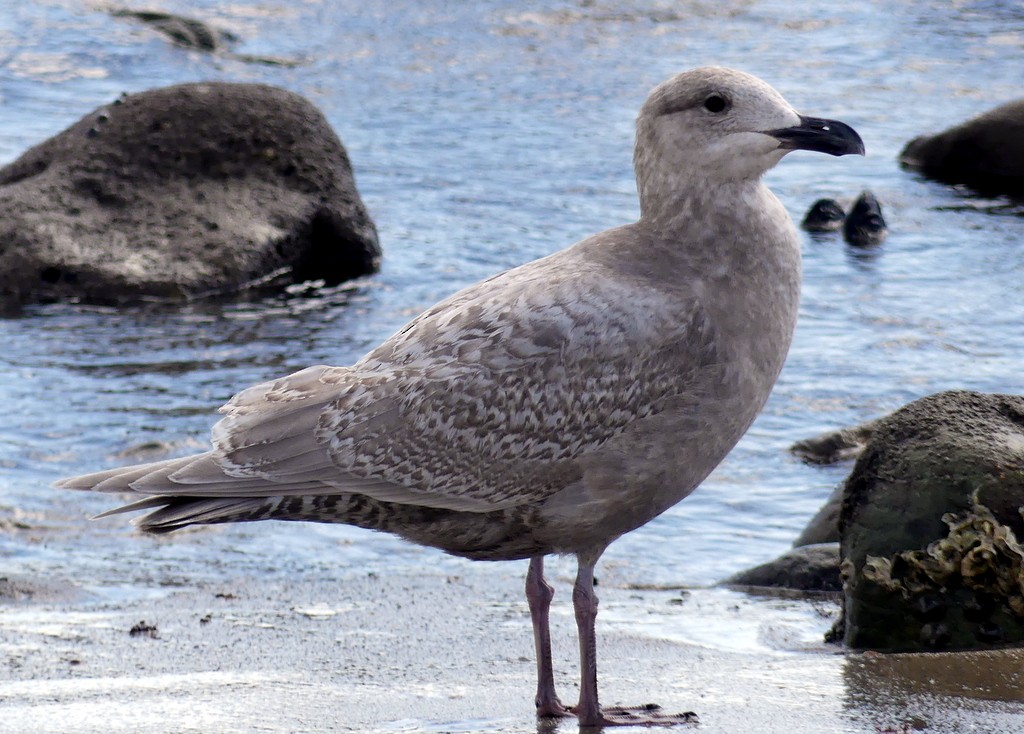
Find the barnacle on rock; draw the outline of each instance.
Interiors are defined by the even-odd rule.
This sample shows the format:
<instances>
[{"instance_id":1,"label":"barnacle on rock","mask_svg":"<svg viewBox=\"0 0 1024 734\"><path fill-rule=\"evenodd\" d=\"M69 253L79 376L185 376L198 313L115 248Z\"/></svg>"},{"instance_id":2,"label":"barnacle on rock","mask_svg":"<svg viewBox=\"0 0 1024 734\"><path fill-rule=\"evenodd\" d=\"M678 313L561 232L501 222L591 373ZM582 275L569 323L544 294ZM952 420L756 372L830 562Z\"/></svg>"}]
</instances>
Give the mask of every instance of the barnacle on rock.
<instances>
[{"instance_id":1,"label":"barnacle on rock","mask_svg":"<svg viewBox=\"0 0 1024 734\"><path fill-rule=\"evenodd\" d=\"M890 559L878 556L867 556L862 569L862 574L864 578L875 583L889 591L900 591L904 588L901 583L893 578L892 563ZM848 562L844 562L844 566L843 570L846 571Z\"/></svg>"},{"instance_id":2,"label":"barnacle on rock","mask_svg":"<svg viewBox=\"0 0 1024 734\"><path fill-rule=\"evenodd\" d=\"M1002 525L989 509L981 504L975 492L970 510L960 514L946 513L942 518L949 528L949 535L930 544L926 549L902 551L889 558L867 556L862 571L863 577L889 591L899 593L910 602L925 593L944 592L956 587L962 587L998 598L1018 616L1024 618L1024 550L1009 527Z\"/></svg>"}]
</instances>

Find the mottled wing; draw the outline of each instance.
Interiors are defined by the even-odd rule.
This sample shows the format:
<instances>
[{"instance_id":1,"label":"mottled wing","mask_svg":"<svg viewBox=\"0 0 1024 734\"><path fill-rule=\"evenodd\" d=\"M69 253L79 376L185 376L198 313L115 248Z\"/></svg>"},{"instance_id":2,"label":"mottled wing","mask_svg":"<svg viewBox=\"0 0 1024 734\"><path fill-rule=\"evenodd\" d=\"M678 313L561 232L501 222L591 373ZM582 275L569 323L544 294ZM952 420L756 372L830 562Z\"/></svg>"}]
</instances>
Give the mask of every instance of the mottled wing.
<instances>
[{"instance_id":1,"label":"mottled wing","mask_svg":"<svg viewBox=\"0 0 1024 734\"><path fill-rule=\"evenodd\" d=\"M226 414L213 430L215 451L146 475L131 485L139 492L244 497L357 493L384 501L474 512L486 512L537 501L581 478L580 457L619 434L634 421L655 414L667 400L690 389L696 372L717 360L713 327L695 299L678 299L667 305L665 294L613 275L597 263L567 259L564 252L559 260L543 259L472 286L435 306L352 367L313 367L241 392L221 410Z\"/></svg>"},{"instance_id":2,"label":"mottled wing","mask_svg":"<svg viewBox=\"0 0 1024 734\"><path fill-rule=\"evenodd\" d=\"M656 413L669 397L688 391L698 370L716 360L714 332L699 304L691 299L667 309L664 294L639 288L636 283L613 279L597 265L578 263L578 267L552 271L543 267L518 269L464 291L428 312L352 368L353 378L324 412L317 432L339 470L347 476L385 480L388 489L369 489L365 493L378 499L473 511L490 511L540 500L581 478L580 457L618 434L635 421Z\"/></svg>"}]
</instances>

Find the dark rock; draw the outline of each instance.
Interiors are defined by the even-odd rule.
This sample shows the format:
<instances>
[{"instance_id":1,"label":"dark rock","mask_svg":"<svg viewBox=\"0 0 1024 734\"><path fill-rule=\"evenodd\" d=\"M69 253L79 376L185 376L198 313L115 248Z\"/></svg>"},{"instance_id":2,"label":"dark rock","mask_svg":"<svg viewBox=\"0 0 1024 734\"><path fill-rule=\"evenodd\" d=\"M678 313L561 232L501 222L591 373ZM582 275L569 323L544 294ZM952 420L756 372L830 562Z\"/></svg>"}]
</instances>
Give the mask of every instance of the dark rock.
<instances>
[{"instance_id":1,"label":"dark rock","mask_svg":"<svg viewBox=\"0 0 1024 734\"><path fill-rule=\"evenodd\" d=\"M897 650L964 649L1000 642L1024 642L1024 551L1015 539L1024 536L1024 412L1024 397L955 391L933 395L914 402L878 422L869 445L861 455L845 484L840 523L842 564L845 586L843 637L850 647Z\"/></svg>"},{"instance_id":2,"label":"dark rock","mask_svg":"<svg viewBox=\"0 0 1024 734\"><path fill-rule=\"evenodd\" d=\"M140 22L162 34L174 44L186 49L211 53L243 62L292 67L300 64L301 60L270 56L233 53L228 50L239 41L238 36L228 31L215 28L201 20L158 11L140 11L124 8L114 8L109 11L114 16Z\"/></svg>"},{"instance_id":3,"label":"dark rock","mask_svg":"<svg viewBox=\"0 0 1024 734\"><path fill-rule=\"evenodd\" d=\"M273 86L216 82L180 85L124 96L30 150L0 170L0 306L69 299L108 304L154 299L182 300L212 294L233 293L255 285L280 286L317 278L332 284L375 271L380 255L376 232L356 190L347 154L322 114L301 96Z\"/></svg>"},{"instance_id":4,"label":"dark rock","mask_svg":"<svg viewBox=\"0 0 1024 734\"><path fill-rule=\"evenodd\" d=\"M912 602L911 606L916 618L923 622L936 622L944 618L948 611L948 605L944 599L938 595L926 595L919 596Z\"/></svg>"},{"instance_id":5,"label":"dark rock","mask_svg":"<svg viewBox=\"0 0 1024 734\"><path fill-rule=\"evenodd\" d=\"M808 523L793 544L795 548L803 546L824 543L838 543L840 539L839 530L839 519L841 510L843 494L843 486L839 484L830 494L823 505Z\"/></svg>"},{"instance_id":6,"label":"dark rock","mask_svg":"<svg viewBox=\"0 0 1024 734\"><path fill-rule=\"evenodd\" d=\"M843 590L839 572L839 543L824 543L815 545L807 545L793 550L772 561L733 575L724 581L725 585L781 588L804 591L825 592L838 592Z\"/></svg>"},{"instance_id":7,"label":"dark rock","mask_svg":"<svg viewBox=\"0 0 1024 734\"><path fill-rule=\"evenodd\" d=\"M238 40L236 36L230 32L214 29L202 21L169 13L152 11L137 11L129 9L112 9L111 14L116 17L128 18L145 24L164 35L175 44L187 48L206 51L213 51L221 49L228 43L232 43Z\"/></svg>"},{"instance_id":8,"label":"dark rock","mask_svg":"<svg viewBox=\"0 0 1024 734\"><path fill-rule=\"evenodd\" d=\"M134 637L148 637L152 639L159 639L159 635L157 626L149 624L144 621L140 621L129 630L129 636Z\"/></svg>"},{"instance_id":9,"label":"dark rock","mask_svg":"<svg viewBox=\"0 0 1024 734\"><path fill-rule=\"evenodd\" d=\"M909 142L899 156L901 164L930 178L949 184L964 184L986 195L1007 194L1014 196L1024 196L1024 99L1007 103L936 135L918 137Z\"/></svg>"},{"instance_id":10,"label":"dark rock","mask_svg":"<svg viewBox=\"0 0 1024 734\"><path fill-rule=\"evenodd\" d=\"M834 489L820 509L808 523L793 544L795 550L770 563L733 576L726 583L741 585L766 586L782 586L788 588L803 588L841 591L842 584L839 574L838 546L839 540L839 518L844 490L841 485ZM845 429L795 443L789 450L810 463L829 464L855 457L864 447L871 436L877 421L871 421L861 425ZM809 575L794 564L805 563L814 572ZM778 583L760 583L771 578L771 574L778 574ZM809 587L805 587L799 578L815 578ZM835 549L834 564L827 556L831 548ZM792 577L794 581L787 581L787 577Z\"/></svg>"},{"instance_id":11,"label":"dark rock","mask_svg":"<svg viewBox=\"0 0 1024 734\"><path fill-rule=\"evenodd\" d=\"M869 191L864 191L855 202L843 225L844 239L851 245L862 247L874 246L881 243L885 238L888 232L887 226L882 214L880 205L875 196Z\"/></svg>"},{"instance_id":12,"label":"dark rock","mask_svg":"<svg viewBox=\"0 0 1024 734\"><path fill-rule=\"evenodd\" d=\"M826 465L856 458L864 448L871 437L877 423L877 419L860 425L831 432L796 442L790 448L791 452L808 463Z\"/></svg>"},{"instance_id":13,"label":"dark rock","mask_svg":"<svg viewBox=\"0 0 1024 734\"><path fill-rule=\"evenodd\" d=\"M878 421L877 419L865 423L796 442L790 447L790 451L808 463L826 465L856 458L863 450L872 436ZM794 543L794 547L822 543L839 542L839 519L844 488L840 485L834 489L820 509L805 527Z\"/></svg>"},{"instance_id":14,"label":"dark rock","mask_svg":"<svg viewBox=\"0 0 1024 734\"><path fill-rule=\"evenodd\" d=\"M842 207L833 199L824 198L815 202L808 211L801 223L802 228L810 232L828 232L838 230L843 224L845 217L845 213Z\"/></svg>"}]
</instances>

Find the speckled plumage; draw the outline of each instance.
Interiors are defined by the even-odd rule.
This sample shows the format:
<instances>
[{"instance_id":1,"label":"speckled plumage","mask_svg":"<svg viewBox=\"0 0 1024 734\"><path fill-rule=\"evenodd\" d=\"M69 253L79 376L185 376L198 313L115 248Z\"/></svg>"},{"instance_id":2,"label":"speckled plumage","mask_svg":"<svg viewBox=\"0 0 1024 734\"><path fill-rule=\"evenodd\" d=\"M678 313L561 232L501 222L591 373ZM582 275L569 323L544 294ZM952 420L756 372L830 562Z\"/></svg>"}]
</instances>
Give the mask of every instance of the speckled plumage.
<instances>
[{"instance_id":1,"label":"speckled plumage","mask_svg":"<svg viewBox=\"0 0 1024 734\"><path fill-rule=\"evenodd\" d=\"M243 391L221 410L226 414L213 430L214 451L191 460L177 459L128 476L135 491L162 495L172 485L181 496L245 498L243 509L221 501L218 516L203 504L204 521L246 519L299 519L349 523L398 533L419 542L475 558L516 558L541 552L574 551L576 542L560 507L546 533L544 503L584 480L588 467L601 466L603 446L631 435L653 419L665 421L665 406L699 403L700 396L718 396L738 418L727 439L709 442L696 432L659 435L667 462L658 474L673 473L672 500L681 499L713 467L756 413L778 371L792 325L797 283L789 276L790 314L766 337L778 343L777 356L765 362L766 376L745 380L735 367L744 357L722 340L721 330L688 281L640 271L620 280L616 262L636 255L631 244L656 247L643 227L632 225L593 237L572 249L497 276L444 300L351 367L316 367ZM142 528L161 531L188 521L189 504L178 500L173 509L141 519ZM309 497L305 502L268 501L256 506L247 498L285 495ZM499 531L502 524L537 536L531 543ZM325 511L321 496L349 492L362 497L344 496ZM589 523L577 523L589 546L599 541ZM420 507L458 512L460 518L443 518ZM124 483L107 480L102 490L124 489ZM608 507L619 517L618 500L609 497ZM659 501L648 515L675 503ZM741 278L742 269L734 268L726 279ZM754 390L757 405L744 405ZM438 528L436 540L423 531ZM729 397L739 387L743 397Z\"/></svg>"},{"instance_id":2,"label":"speckled plumage","mask_svg":"<svg viewBox=\"0 0 1024 734\"><path fill-rule=\"evenodd\" d=\"M63 487L136 492L145 498L123 509L153 509L137 523L146 531L163 532L190 524L275 519L346 523L394 534L476 560L532 558L528 589L538 642L539 674L538 713L563 715L569 711L554 697L546 640L548 596L539 561L546 553L576 553L581 561L575 601L585 670L577 714L582 723L618 723L598 711L592 645L595 602L590 582L594 563L611 540L644 524L688 495L723 458L755 419L781 370L796 322L800 274L799 244L793 223L759 177L793 147L855 153L860 139L843 124L802 118L772 89L753 77L725 69L702 69L677 76L654 90L639 114L634 160L641 206L640 221L594 235L570 248L468 287L429 309L351 367L318 366L244 390L223 408L210 453L139 467L128 467L63 481Z\"/></svg>"}]
</instances>

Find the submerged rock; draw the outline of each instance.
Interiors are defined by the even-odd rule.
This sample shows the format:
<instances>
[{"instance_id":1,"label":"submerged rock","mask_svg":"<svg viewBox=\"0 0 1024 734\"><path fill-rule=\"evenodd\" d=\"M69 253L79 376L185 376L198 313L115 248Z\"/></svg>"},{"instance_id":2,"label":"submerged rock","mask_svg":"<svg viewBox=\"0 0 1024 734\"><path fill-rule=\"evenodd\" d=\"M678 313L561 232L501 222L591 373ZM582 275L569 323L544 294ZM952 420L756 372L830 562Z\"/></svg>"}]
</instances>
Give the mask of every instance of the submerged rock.
<instances>
[{"instance_id":1,"label":"submerged rock","mask_svg":"<svg viewBox=\"0 0 1024 734\"><path fill-rule=\"evenodd\" d=\"M128 633L130 637L147 637L153 639L160 639L159 635L158 626L150 624L143 620L137 623L131 627Z\"/></svg>"},{"instance_id":2,"label":"submerged rock","mask_svg":"<svg viewBox=\"0 0 1024 734\"><path fill-rule=\"evenodd\" d=\"M951 391L917 400L879 422L871 440L845 483L840 524L842 561L845 584L843 640L851 647L887 650L961 649L1024 640L1024 605L1017 540L1024 531L1024 408L1024 397Z\"/></svg>"},{"instance_id":3,"label":"submerged rock","mask_svg":"<svg viewBox=\"0 0 1024 734\"><path fill-rule=\"evenodd\" d=\"M792 453L808 463L825 465L837 463L856 458L863 450L872 436L878 421L873 420L859 425L834 431L814 437L796 442L789 448Z\"/></svg>"},{"instance_id":4,"label":"submerged rock","mask_svg":"<svg viewBox=\"0 0 1024 734\"><path fill-rule=\"evenodd\" d=\"M170 13L154 11L140 11L124 8L115 8L110 11L113 16L130 19L145 24L164 35L175 44L182 47L205 51L221 50L228 44L236 42L238 38L232 33L214 28L200 20Z\"/></svg>"},{"instance_id":5,"label":"submerged rock","mask_svg":"<svg viewBox=\"0 0 1024 734\"><path fill-rule=\"evenodd\" d=\"M840 591L842 587L839 565L839 518L842 499L842 486L836 488L794 542L794 549L768 563L738 573L721 582L728 585L770 587L809 591ZM798 442L791 447L791 451L810 463L828 464L855 457L863 448L873 432L876 420L861 425Z\"/></svg>"},{"instance_id":6,"label":"submerged rock","mask_svg":"<svg viewBox=\"0 0 1024 734\"><path fill-rule=\"evenodd\" d=\"M332 284L376 270L380 255L376 232L356 189L347 153L322 114L307 100L287 90L264 85L212 82L172 86L125 96L92 112L61 133L40 144L0 170L0 306L70 299L110 305L147 299L183 300L211 294L233 293L255 285L283 285L317 278Z\"/></svg>"},{"instance_id":7,"label":"submerged rock","mask_svg":"<svg viewBox=\"0 0 1024 734\"><path fill-rule=\"evenodd\" d=\"M823 505L807 524L793 543L794 547L824 543L840 542L839 523L843 494L843 485L839 484L830 494Z\"/></svg>"},{"instance_id":8,"label":"submerged rock","mask_svg":"<svg viewBox=\"0 0 1024 734\"><path fill-rule=\"evenodd\" d=\"M204 21L171 13L156 11L143 11L126 8L112 8L108 10L114 17L123 18L143 24L160 33L175 45L188 50L210 53L242 62L281 66L298 66L302 60L270 56L235 53L229 50L241 40L232 32L214 27Z\"/></svg>"},{"instance_id":9,"label":"submerged rock","mask_svg":"<svg viewBox=\"0 0 1024 734\"><path fill-rule=\"evenodd\" d=\"M880 419L875 419L856 426L842 429L799 441L790 446L791 452L806 462L813 464L828 465L856 459L868 444ZM840 485L832 491L823 505L805 527L794 543L794 547L839 541L839 522L844 488Z\"/></svg>"},{"instance_id":10,"label":"submerged rock","mask_svg":"<svg viewBox=\"0 0 1024 734\"><path fill-rule=\"evenodd\" d=\"M846 215L840 204L833 199L825 198L815 202L807 212L801 223L802 228L810 232L828 232L835 231L842 227Z\"/></svg>"},{"instance_id":11,"label":"submerged rock","mask_svg":"<svg viewBox=\"0 0 1024 734\"><path fill-rule=\"evenodd\" d=\"M1017 197L1024 196L1024 98L1004 104L970 120L935 135L917 137L909 142L899 156L901 164L930 178L949 184L964 184L986 195L1007 194Z\"/></svg>"},{"instance_id":12,"label":"submerged rock","mask_svg":"<svg viewBox=\"0 0 1024 734\"><path fill-rule=\"evenodd\" d=\"M813 592L838 592L842 590L839 569L839 543L835 542L802 546L786 553L774 560L736 574L723 581L724 585L780 588Z\"/></svg>"},{"instance_id":13,"label":"submerged rock","mask_svg":"<svg viewBox=\"0 0 1024 734\"><path fill-rule=\"evenodd\" d=\"M881 207L876 197L869 191L865 191L858 197L843 224L844 237L847 243L855 246L864 247L873 246L881 243L887 235L888 229L882 214Z\"/></svg>"}]
</instances>

